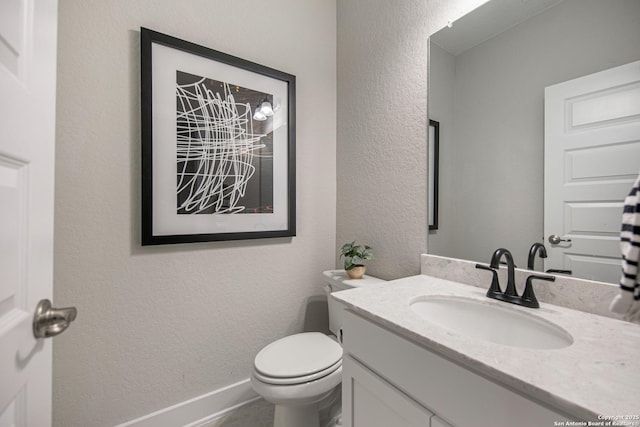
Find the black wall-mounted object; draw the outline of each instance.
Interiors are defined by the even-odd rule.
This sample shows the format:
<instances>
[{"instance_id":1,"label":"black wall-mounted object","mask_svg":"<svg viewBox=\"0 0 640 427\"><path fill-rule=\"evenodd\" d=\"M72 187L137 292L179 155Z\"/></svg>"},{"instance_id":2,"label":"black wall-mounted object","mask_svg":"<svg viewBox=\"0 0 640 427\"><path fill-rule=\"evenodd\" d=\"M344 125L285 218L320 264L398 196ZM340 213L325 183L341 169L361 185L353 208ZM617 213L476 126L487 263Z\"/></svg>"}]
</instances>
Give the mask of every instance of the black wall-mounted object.
<instances>
[{"instance_id":1,"label":"black wall-mounted object","mask_svg":"<svg viewBox=\"0 0 640 427\"><path fill-rule=\"evenodd\" d=\"M428 151L429 155L428 163L429 167L429 180L428 185L429 199L429 210L428 214L429 218L429 230L438 230L438 213L439 209L438 205L439 193L439 148L440 142L439 131L440 123L437 121L429 119L429 147Z\"/></svg>"}]
</instances>

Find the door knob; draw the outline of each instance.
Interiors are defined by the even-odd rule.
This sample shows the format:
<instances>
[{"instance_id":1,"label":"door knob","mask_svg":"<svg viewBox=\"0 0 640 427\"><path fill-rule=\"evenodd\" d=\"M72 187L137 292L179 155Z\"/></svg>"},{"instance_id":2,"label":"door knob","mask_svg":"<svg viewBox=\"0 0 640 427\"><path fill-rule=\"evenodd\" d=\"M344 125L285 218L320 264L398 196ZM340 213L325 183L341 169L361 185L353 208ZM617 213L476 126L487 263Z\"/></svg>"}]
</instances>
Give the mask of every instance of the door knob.
<instances>
[{"instance_id":1,"label":"door knob","mask_svg":"<svg viewBox=\"0 0 640 427\"><path fill-rule=\"evenodd\" d=\"M555 245L560 243L563 242L571 242L571 239L562 239L559 235L555 234L553 234L549 236L548 240L550 243Z\"/></svg>"},{"instance_id":2,"label":"door knob","mask_svg":"<svg viewBox=\"0 0 640 427\"><path fill-rule=\"evenodd\" d=\"M61 333L67 329L72 321L74 321L77 315L77 309L74 307L61 308L57 309L52 307L51 302L47 299L43 299L38 304L35 311L33 323L33 333L36 338L43 338L52 337Z\"/></svg>"}]
</instances>

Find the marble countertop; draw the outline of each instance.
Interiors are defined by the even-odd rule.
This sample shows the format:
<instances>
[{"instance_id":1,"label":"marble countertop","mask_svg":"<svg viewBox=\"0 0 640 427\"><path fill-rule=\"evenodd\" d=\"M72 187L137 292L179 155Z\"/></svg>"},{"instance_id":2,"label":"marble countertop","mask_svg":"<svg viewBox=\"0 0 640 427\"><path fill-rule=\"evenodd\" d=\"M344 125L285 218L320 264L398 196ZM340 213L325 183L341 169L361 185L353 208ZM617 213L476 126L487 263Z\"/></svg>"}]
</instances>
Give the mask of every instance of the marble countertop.
<instances>
[{"instance_id":1,"label":"marble countertop","mask_svg":"<svg viewBox=\"0 0 640 427\"><path fill-rule=\"evenodd\" d=\"M333 297L357 313L463 366L559 410L582 420L598 420L598 416L640 415L640 325L633 324L545 303L538 309L526 308L486 298L484 289L425 275L410 277L334 293ZM563 328L572 335L574 342L568 347L550 350L513 347L497 344L455 333L430 323L410 309L409 302L417 297L429 295L460 296L496 304L544 318Z\"/></svg>"}]
</instances>

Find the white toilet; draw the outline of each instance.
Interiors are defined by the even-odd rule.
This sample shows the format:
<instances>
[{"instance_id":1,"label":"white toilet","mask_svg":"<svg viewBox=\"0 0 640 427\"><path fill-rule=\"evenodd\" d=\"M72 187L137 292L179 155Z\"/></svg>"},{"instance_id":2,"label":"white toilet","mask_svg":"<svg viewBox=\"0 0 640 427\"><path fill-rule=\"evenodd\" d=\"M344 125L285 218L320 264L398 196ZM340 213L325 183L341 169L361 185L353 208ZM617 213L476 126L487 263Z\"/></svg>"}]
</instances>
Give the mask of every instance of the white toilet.
<instances>
[{"instance_id":1,"label":"white toilet","mask_svg":"<svg viewBox=\"0 0 640 427\"><path fill-rule=\"evenodd\" d=\"M334 335L328 336L318 332L307 332L284 337L264 347L255 358L251 382L254 390L266 400L275 404L274 427L331 427L340 425L341 404L340 391L342 368L342 348L339 343L343 305L328 298L330 331ZM332 270L323 272L327 285L324 290L329 293L383 281L368 275L358 280L350 280L344 270ZM323 415L323 425L320 424L321 411Z\"/></svg>"}]
</instances>

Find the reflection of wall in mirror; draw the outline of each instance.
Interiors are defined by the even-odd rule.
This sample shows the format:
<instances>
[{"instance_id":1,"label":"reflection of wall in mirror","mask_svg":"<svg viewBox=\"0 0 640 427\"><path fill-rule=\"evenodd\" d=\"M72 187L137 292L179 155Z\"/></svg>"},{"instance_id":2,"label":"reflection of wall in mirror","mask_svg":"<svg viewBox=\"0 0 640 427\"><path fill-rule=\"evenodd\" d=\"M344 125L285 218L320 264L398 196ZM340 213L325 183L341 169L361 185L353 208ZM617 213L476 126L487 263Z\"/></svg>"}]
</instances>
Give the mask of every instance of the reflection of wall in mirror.
<instances>
[{"instance_id":1,"label":"reflection of wall in mirror","mask_svg":"<svg viewBox=\"0 0 640 427\"><path fill-rule=\"evenodd\" d=\"M432 43L430 50L429 117L442 122L441 136L449 142L440 147L440 219L438 233L429 235L429 253L486 262L496 247L508 247L514 254L517 265L525 265L529 245L543 239L543 87L640 59L640 3L636 0L618 0L614 3L595 0L566 0L560 4L455 57Z\"/></svg>"}]
</instances>

